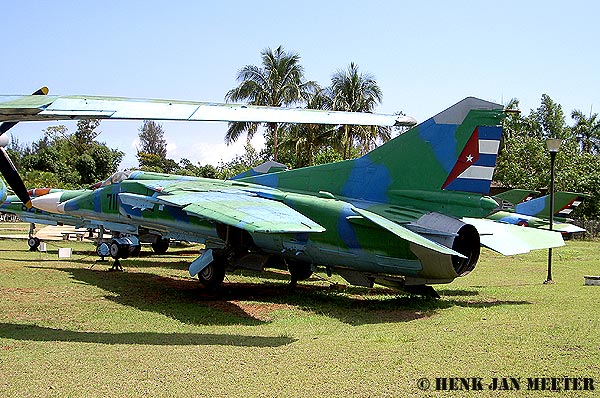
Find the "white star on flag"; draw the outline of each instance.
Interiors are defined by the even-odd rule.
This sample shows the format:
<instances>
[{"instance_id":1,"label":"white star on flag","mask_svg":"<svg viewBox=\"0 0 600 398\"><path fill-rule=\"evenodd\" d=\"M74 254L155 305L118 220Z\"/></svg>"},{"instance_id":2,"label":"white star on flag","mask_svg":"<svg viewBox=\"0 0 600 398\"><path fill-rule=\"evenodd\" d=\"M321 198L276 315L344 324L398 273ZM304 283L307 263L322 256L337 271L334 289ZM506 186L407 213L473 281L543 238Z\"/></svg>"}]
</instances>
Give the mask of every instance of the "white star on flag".
<instances>
[{"instance_id":1,"label":"white star on flag","mask_svg":"<svg viewBox=\"0 0 600 398\"><path fill-rule=\"evenodd\" d=\"M473 162L473 157L470 153L469 155L467 155L466 161L469 162Z\"/></svg>"}]
</instances>

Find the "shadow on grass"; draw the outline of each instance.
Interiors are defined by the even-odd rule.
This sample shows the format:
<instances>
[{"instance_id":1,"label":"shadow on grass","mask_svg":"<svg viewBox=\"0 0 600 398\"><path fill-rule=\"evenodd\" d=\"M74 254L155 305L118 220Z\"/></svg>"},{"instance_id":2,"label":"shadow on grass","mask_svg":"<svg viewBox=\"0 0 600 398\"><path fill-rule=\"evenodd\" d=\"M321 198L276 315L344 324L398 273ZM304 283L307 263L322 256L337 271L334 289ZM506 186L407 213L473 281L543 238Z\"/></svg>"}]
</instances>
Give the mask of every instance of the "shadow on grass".
<instances>
[{"instance_id":1,"label":"shadow on grass","mask_svg":"<svg viewBox=\"0 0 600 398\"><path fill-rule=\"evenodd\" d=\"M479 295L479 292L475 290L459 289L436 289L439 295L443 297L465 296L475 296Z\"/></svg>"},{"instance_id":2,"label":"shadow on grass","mask_svg":"<svg viewBox=\"0 0 600 398\"><path fill-rule=\"evenodd\" d=\"M531 304L525 301L504 301L491 299L451 298L436 299L403 294L387 288L363 288L349 287L342 291L323 285L301 284L294 289L289 288L286 282L278 279L284 274L274 273L275 280L264 279L263 283L228 282L216 291L203 289L196 280L161 276L144 272L107 272L93 269L77 268L56 268L61 271L66 272L76 281L98 287L110 293L105 298L114 302L146 311L156 312L188 324L199 325L245 325L252 326L271 322L275 312L279 310L303 311L334 318L351 325L404 322L430 317L438 311L454 307L472 307L481 308L497 306ZM478 292L456 291L448 290L446 296L476 296ZM272 274L268 272L260 274L266 276Z\"/></svg>"},{"instance_id":3,"label":"shadow on grass","mask_svg":"<svg viewBox=\"0 0 600 398\"><path fill-rule=\"evenodd\" d=\"M168 333L146 332L113 333L107 332L88 332L57 329L25 324L0 323L0 338L8 338L16 340L39 341L47 342L51 341L111 344L172 345L215 345L249 347L277 347L294 343L296 339L285 337L273 337L196 333Z\"/></svg>"},{"instance_id":4,"label":"shadow on grass","mask_svg":"<svg viewBox=\"0 0 600 398\"><path fill-rule=\"evenodd\" d=\"M155 312L186 323L196 325L243 325L252 326L264 324L264 320L244 310L234 303L226 302L219 303L219 310L215 309L207 292L202 288L197 280L168 277L150 273L129 271L125 272L109 272L99 269L71 268L55 268L61 271L66 272L75 280L90 285L96 286L111 293L104 298L119 304L133 307L145 311Z\"/></svg>"}]
</instances>

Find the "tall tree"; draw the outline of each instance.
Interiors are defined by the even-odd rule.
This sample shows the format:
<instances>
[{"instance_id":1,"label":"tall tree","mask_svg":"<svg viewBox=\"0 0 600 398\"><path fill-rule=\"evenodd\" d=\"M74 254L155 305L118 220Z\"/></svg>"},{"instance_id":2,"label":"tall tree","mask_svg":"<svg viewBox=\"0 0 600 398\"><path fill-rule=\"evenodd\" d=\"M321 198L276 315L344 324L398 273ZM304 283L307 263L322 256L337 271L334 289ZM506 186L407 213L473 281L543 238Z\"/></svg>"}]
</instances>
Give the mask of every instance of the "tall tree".
<instances>
[{"instance_id":1,"label":"tall tree","mask_svg":"<svg viewBox=\"0 0 600 398\"><path fill-rule=\"evenodd\" d=\"M279 148L294 152L294 167L310 166L315 164L315 155L320 149L333 144L335 129L328 125L314 124L286 124L282 130L284 134ZM303 94L304 100L308 109L332 110L332 101L329 89L318 87L320 86L316 85L314 87Z\"/></svg>"},{"instance_id":2,"label":"tall tree","mask_svg":"<svg viewBox=\"0 0 600 398\"><path fill-rule=\"evenodd\" d=\"M261 52L262 66L246 65L238 73L236 80L240 82L238 86L227 92L225 98L227 102L247 101L250 105L270 106L277 107L288 106L302 102L302 94L315 82L304 82L304 69L300 64L300 56L296 53L287 52L280 46L274 50L267 48ZM242 122L231 122L225 137L226 144L234 142L245 132L249 141L258 128L258 123ZM278 141L278 123L267 123L267 135L273 139L273 158L277 161Z\"/></svg>"},{"instance_id":3,"label":"tall tree","mask_svg":"<svg viewBox=\"0 0 600 398\"><path fill-rule=\"evenodd\" d=\"M96 129L99 125L99 120L95 119L82 120L77 123L77 131L71 134L64 125L51 126L44 130L44 136L29 147L20 147L16 144L12 147L21 153L20 157L19 172L24 174L27 185L36 186L45 181L55 188L73 188L91 184L106 177L116 171L123 157L124 153L116 149L109 148L103 143L97 141L96 139L100 133Z\"/></svg>"},{"instance_id":4,"label":"tall tree","mask_svg":"<svg viewBox=\"0 0 600 398\"><path fill-rule=\"evenodd\" d=\"M70 137L69 141L75 150L78 155L82 154L91 149L92 144L101 133L96 129L99 127L100 121L99 119L85 119L77 121L77 129L75 133Z\"/></svg>"},{"instance_id":5,"label":"tall tree","mask_svg":"<svg viewBox=\"0 0 600 398\"><path fill-rule=\"evenodd\" d=\"M573 137L577 142L580 147L580 149L583 153L596 154L600 153L600 121L597 113L591 114L588 118L579 110L573 110L570 116L574 119L575 124L571 129Z\"/></svg>"},{"instance_id":6,"label":"tall tree","mask_svg":"<svg viewBox=\"0 0 600 398\"><path fill-rule=\"evenodd\" d=\"M155 155L161 158L166 158L167 152L167 143L164 137L164 132L162 125L150 120L144 120L142 125L139 129L138 137L140 142L140 148L138 148L138 153L142 152L148 154Z\"/></svg>"},{"instance_id":7,"label":"tall tree","mask_svg":"<svg viewBox=\"0 0 600 398\"><path fill-rule=\"evenodd\" d=\"M166 158L167 152L167 143L164 137L164 132L162 125L150 120L144 120L142 125L139 129L138 135L140 146L137 151L137 155L139 166L142 170L157 172L171 172L175 162Z\"/></svg>"},{"instance_id":8,"label":"tall tree","mask_svg":"<svg viewBox=\"0 0 600 398\"><path fill-rule=\"evenodd\" d=\"M349 66L347 70L339 70L333 74L331 81L331 92L333 109L338 111L361 112L371 112L375 109L376 105L382 101L382 91L372 74L360 72L358 66L352 62ZM350 126L346 125L341 128L341 139L343 146L343 156L346 160L350 154L350 150L356 142L359 147L362 154L372 148L379 139L386 141L391 137L390 129L386 127L366 126Z\"/></svg>"},{"instance_id":9,"label":"tall tree","mask_svg":"<svg viewBox=\"0 0 600 398\"><path fill-rule=\"evenodd\" d=\"M554 102L549 95L543 94L541 98L541 105L530 116L538 123L541 130L541 134L543 138L560 138L562 139L567 138L568 134L566 127L564 113L560 104Z\"/></svg>"}]
</instances>

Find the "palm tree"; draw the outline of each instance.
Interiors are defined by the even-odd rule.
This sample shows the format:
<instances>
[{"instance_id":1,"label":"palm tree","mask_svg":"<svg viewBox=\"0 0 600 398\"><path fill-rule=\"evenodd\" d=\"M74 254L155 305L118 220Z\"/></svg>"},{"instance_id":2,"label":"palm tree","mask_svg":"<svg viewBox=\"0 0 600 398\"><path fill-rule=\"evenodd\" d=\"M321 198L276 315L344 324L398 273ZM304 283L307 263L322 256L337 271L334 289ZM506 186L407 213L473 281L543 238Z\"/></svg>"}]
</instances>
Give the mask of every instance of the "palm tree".
<instances>
[{"instance_id":1,"label":"palm tree","mask_svg":"<svg viewBox=\"0 0 600 398\"><path fill-rule=\"evenodd\" d=\"M300 56L295 53L288 53L280 46L273 51L269 47L261 52L262 60L262 67L251 65L244 66L239 72L237 78L240 84L225 95L226 102L235 101L246 101L252 105L280 107L293 105L302 101L303 93L315 83L313 82L305 82L303 68L300 64ZM243 122L231 122L224 140L229 144L237 140L242 133L246 132L249 141L257 130L259 123ZM267 123L267 133L273 140L273 158L277 160L278 139L277 135L278 123Z\"/></svg>"},{"instance_id":2,"label":"palm tree","mask_svg":"<svg viewBox=\"0 0 600 398\"><path fill-rule=\"evenodd\" d=\"M282 132L284 133L280 145L281 149L286 149L295 152L296 163L294 167L313 166L315 159L315 153L323 146L332 144L333 136L336 131L334 127L328 125L316 124L285 124ZM315 84L311 89L302 94L308 109L331 110L332 106L332 102L329 89L322 88Z\"/></svg>"},{"instance_id":3,"label":"palm tree","mask_svg":"<svg viewBox=\"0 0 600 398\"><path fill-rule=\"evenodd\" d=\"M339 70L332 76L331 83L331 90L333 109L339 111L362 112L372 112L377 104L382 102L382 92L375 79L371 74L359 72L358 66L352 62L349 66L347 70ZM346 125L341 128L341 137L343 148L343 159L349 158L351 148L355 142L359 145L361 153L365 153L373 147L379 139L386 141L390 138L390 129L387 127L365 126L350 126Z\"/></svg>"},{"instance_id":4,"label":"palm tree","mask_svg":"<svg viewBox=\"0 0 600 398\"><path fill-rule=\"evenodd\" d=\"M571 117L575 120L575 124L571 129L573 136L580 146L583 153L589 153L591 154L600 152L600 120L597 120L598 113L590 114L589 118L584 115L580 110L572 110Z\"/></svg>"}]
</instances>

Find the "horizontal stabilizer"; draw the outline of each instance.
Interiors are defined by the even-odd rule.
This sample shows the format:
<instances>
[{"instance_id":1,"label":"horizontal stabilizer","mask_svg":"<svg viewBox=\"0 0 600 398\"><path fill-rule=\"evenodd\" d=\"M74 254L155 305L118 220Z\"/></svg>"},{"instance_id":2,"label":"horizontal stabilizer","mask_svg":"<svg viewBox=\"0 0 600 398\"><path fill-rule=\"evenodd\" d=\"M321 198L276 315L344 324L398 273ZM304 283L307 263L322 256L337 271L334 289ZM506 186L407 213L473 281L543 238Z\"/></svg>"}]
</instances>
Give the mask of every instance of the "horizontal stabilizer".
<instances>
[{"instance_id":1,"label":"horizontal stabilizer","mask_svg":"<svg viewBox=\"0 0 600 398\"><path fill-rule=\"evenodd\" d=\"M463 222L473 225L479 231L481 244L490 249L505 255L513 255L527 253L532 250L551 248L564 246L564 242L560 233L556 232L543 230L496 222L491 220L470 218L462 218Z\"/></svg>"},{"instance_id":2,"label":"horizontal stabilizer","mask_svg":"<svg viewBox=\"0 0 600 398\"><path fill-rule=\"evenodd\" d=\"M457 256L462 258L466 258L465 256L451 249L414 232L413 232L386 218L363 209L353 208L353 211L377 225L391 232L397 236L403 239L431 250L444 254Z\"/></svg>"}]
</instances>

